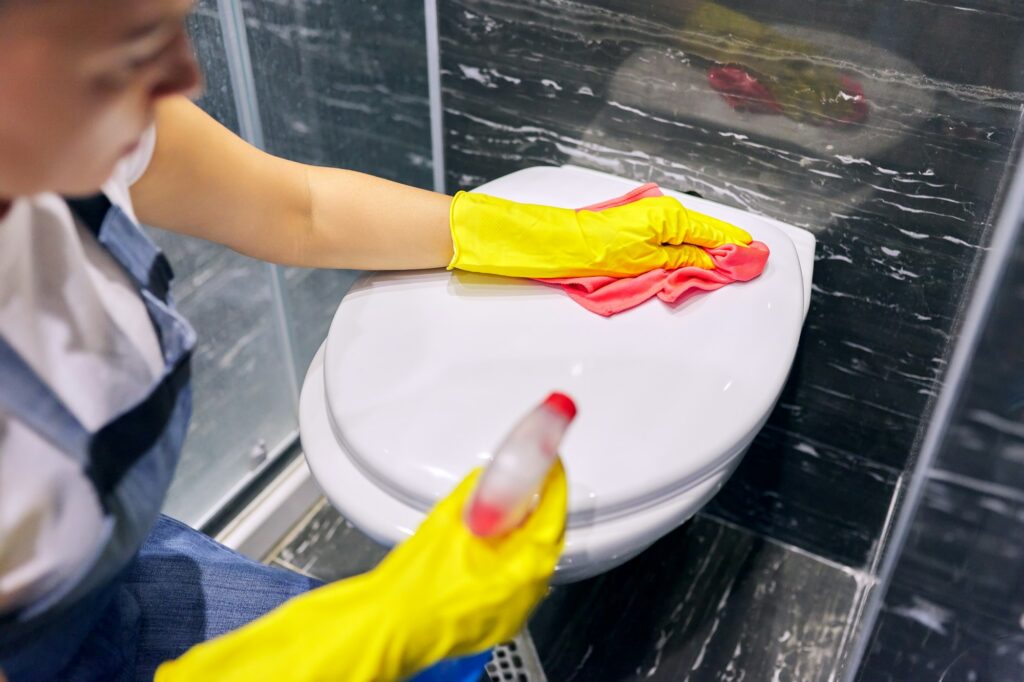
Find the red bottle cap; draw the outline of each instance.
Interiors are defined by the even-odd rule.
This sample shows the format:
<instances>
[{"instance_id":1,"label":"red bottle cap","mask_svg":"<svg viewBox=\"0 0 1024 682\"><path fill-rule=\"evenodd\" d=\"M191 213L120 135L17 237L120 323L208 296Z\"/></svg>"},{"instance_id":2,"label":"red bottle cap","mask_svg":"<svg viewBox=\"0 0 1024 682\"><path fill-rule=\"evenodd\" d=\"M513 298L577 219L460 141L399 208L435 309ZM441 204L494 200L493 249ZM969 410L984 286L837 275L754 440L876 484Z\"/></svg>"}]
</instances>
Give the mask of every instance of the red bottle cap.
<instances>
[{"instance_id":1,"label":"red bottle cap","mask_svg":"<svg viewBox=\"0 0 1024 682\"><path fill-rule=\"evenodd\" d=\"M544 400L543 404L562 415L568 420L572 420L575 416L577 412L575 404L571 398L564 394L559 392L553 392Z\"/></svg>"},{"instance_id":2,"label":"red bottle cap","mask_svg":"<svg viewBox=\"0 0 1024 682\"><path fill-rule=\"evenodd\" d=\"M493 535L495 531L505 516L505 510L496 506L474 499L466 516L466 522L472 532L479 537L487 537Z\"/></svg>"}]
</instances>

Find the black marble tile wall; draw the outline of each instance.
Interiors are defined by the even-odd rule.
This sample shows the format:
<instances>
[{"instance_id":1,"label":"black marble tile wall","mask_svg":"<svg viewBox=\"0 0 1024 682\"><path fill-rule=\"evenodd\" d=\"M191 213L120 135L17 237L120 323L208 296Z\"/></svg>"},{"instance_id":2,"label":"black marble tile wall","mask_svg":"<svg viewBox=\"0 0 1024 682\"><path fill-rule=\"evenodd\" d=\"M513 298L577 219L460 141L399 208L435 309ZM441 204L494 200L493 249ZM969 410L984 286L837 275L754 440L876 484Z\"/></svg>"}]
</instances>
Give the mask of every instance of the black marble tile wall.
<instances>
[{"instance_id":1,"label":"black marble tile wall","mask_svg":"<svg viewBox=\"0 0 1024 682\"><path fill-rule=\"evenodd\" d=\"M933 469L929 470L924 497L902 550L860 673L863 680L947 679L952 680L1024 680L1024 360L1020 343L1024 312L1024 242L1022 238L998 291L958 404Z\"/></svg>"},{"instance_id":2,"label":"black marble tile wall","mask_svg":"<svg viewBox=\"0 0 1024 682\"><path fill-rule=\"evenodd\" d=\"M1024 253L1024 239L1016 247L1006 274L998 289L986 328L976 351L976 357L965 383L957 412L935 464L934 474L955 482L960 477L992 483L1007 496L1018 494L1024 497L1024 342Z\"/></svg>"},{"instance_id":3,"label":"black marble tile wall","mask_svg":"<svg viewBox=\"0 0 1024 682\"><path fill-rule=\"evenodd\" d=\"M547 679L558 682L649 680L769 680L809 682L836 679L846 664L845 652L871 583L856 571L813 557L713 519L699 518L669 535L633 561L602 576L572 585L554 588L528 626L541 658ZM270 558L274 564L328 581L347 578L374 568L386 551L351 525L323 500Z\"/></svg>"},{"instance_id":4,"label":"black marble tile wall","mask_svg":"<svg viewBox=\"0 0 1024 682\"><path fill-rule=\"evenodd\" d=\"M433 185L423 2L406 0L339 2L324 0L243 0L243 9L266 148L271 153L301 162L358 170L424 188ZM325 337L334 308L356 276L350 271L285 270L285 286L297 368L302 377L317 347Z\"/></svg>"},{"instance_id":5,"label":"black marble tile wall","mask_svg":"<svg viewBox=\"0 0 1024 682\"><path fill-rule=\"evenodd\" d=\"M557 588L542 605L529 626L549 680L593 680L797 680L804 682L835 680L843 668L845 647L854 626L857 611L869 588L854 571L787 548L742 529L708 518L699 518L666 537L626 565L588 581Z\"/></svg>"},{"instance_id":6,"label":"black marble tile wall","mask_svg":"<svg viewBox=\"0 0 1024 682\"><path fill-rule=\"evenodd\" d=\"M868 566L874 557L896 485L913 455L941 379L961 309L985 244L1024 103L1021 38L1024 27L1024 6L1006 1L961 4L888 0L884 2L765 0L716 4L690 1L442 0L439 4L448 191L469 187L526 166L571 163L684 190L806 227L819 238L812 303L799 355L778 409L725 490L707 512L853 566ZM723 64L764 86L733 99L739 106L773 107L782 113L739 111L711 86L710 72L720 81Z\"/></svg>"},{"instance_id":7,"label":"black marble tile wall","mask_svg":"<svg viewBox=\"0 0 1024 682\"><path fill-rule=\"evenodd\" d=\"M973 486L930 479L922 503L872 634L869 649L859 671L860 680L1024 680L1024 493L1011 498Z\"/></svg>"}]
</instances>

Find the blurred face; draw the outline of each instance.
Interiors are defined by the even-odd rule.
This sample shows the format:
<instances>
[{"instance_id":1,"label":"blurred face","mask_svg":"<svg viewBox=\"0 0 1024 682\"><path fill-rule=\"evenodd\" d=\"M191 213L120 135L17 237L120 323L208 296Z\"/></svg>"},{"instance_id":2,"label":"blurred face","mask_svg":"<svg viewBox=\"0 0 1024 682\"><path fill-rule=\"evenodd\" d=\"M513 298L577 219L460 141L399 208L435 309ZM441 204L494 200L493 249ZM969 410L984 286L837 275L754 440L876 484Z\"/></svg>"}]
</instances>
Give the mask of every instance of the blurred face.
<instances>
[{"instance_id":1,"label":"blurred face","mask_svg":"<svg viewBox=\"0 0 1024 682\"><path fill-rule=\"evenodd\" d=\"M131 151L154 118L154 106L160 98L173 94L196 94L202 82L183 24L193 0L0 0L0 201L47 190L77 196L94 192L107 180L118 160Z\"/></svg>"}]
</instances>

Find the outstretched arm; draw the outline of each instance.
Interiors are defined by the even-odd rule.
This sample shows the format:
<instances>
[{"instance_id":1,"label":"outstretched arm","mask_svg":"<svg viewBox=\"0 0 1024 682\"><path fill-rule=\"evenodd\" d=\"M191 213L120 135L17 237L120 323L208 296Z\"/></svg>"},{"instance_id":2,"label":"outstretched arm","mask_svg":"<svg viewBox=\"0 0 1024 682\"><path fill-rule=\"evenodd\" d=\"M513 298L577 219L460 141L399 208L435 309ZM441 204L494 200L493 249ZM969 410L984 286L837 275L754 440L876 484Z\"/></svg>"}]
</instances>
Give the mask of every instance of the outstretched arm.
<instances>
[{"instance_id":1,"label":"outstretched arm","mask_svg":"<svg viewBox=\"0 0 1024 682\"><path fill-rule=\"evenodd\" d=\"M130 189L139 220L157 227L217 242L249 256L277 263L309 267L369 269L412 269L447 266L453 255L448 213L451 197L351 171L310 166L275 157L250 146L182 96L163 100L157 108L157 146L146 174Z\"/></svg>"},{"instance_id":2,"label":"outstretched arm","mask_svg":"<svg viewBox=\"0 0 1024 682\"><path fill-rule=\"evenodd\" d=\"M137 214L144 223L224 244L244 254L276 263L320 268L407 269L450 267L499 275L542 278L602 275L631 276L658 268L715 267L705 249L728 243L748 244L752 237L740 228L688 209L671 197L653 197L598 212L525 204L480 194L460 193L454 198L351 171L314 167L277 158L247 144L182 97L165 99L158 107L156 151L146 174L131 188Z\"/></svg>"}]
</instances>

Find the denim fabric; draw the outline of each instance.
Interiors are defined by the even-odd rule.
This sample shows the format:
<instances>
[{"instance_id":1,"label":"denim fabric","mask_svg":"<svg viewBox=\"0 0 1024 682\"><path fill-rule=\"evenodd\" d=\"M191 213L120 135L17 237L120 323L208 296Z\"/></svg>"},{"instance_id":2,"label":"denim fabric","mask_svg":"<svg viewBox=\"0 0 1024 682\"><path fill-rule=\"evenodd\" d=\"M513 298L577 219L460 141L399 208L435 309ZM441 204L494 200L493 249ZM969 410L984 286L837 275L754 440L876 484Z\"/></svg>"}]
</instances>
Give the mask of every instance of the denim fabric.
<instances>
[{"instance_id":1,"label":"denim fabric","mask_svg":"<svg viewBox=\"0 0 1024 682\"><path fill-rule=\"evenodd\" d=\"M285 570L260 564L235 553L182 523L162 515L137 556L128 567L111 602L69 665L53 678L73 682L151 680L160 662L178 657L193 645L231 631L265 614L289 599L321 585L319 581Z\"/></svg>"}]
</instances>

